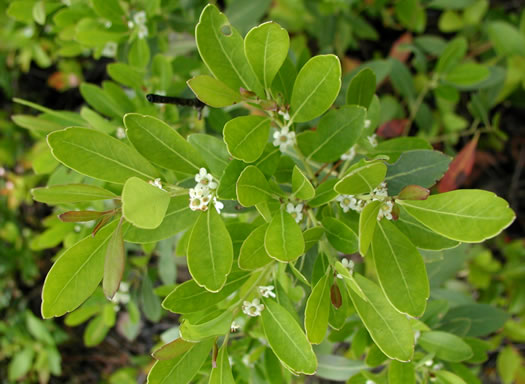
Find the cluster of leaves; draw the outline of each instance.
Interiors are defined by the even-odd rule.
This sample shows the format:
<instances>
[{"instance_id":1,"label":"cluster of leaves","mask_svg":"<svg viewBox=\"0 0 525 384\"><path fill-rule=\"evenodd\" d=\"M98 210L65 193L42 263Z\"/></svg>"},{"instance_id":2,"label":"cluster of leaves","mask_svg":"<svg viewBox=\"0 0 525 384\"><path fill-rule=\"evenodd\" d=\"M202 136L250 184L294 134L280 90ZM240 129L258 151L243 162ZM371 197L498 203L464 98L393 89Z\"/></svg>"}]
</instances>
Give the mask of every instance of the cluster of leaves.
<instances>
[{"instance_id":1,"label":"cluster of leaves","mask_svg":"<svg viewBox=\"0 0 525 384\"><path fill-rule=\"evenodd\" d=\"M75 113L48 109L23 100L16 101L41 111L40 116L16 115L12 119L38 139L30 157L36 174L49 175L48 187L33 190L34 200L57 206L55 214L44 221L47 230L31 243L34 250L64 245L45 282L42 309L43 317L67 315L65 324L73 326L89 321L83 337L87 346L99 344L113 326L132 341L141 329L140 309L154 323L170 312L181 314L182 324L161 337L165 345L153 353L157 361L148 378L151 383L177 378L177 382L258 380L279 383L292 381L300 373L349 382L426 382L431 376L441 382L473 382L487 351L498 347L501 338L489 344L479 339L504 326L522 334L522 324L511 322L501 310L467 300L454 300L452 290L442 286L464 264L447 265L452 259L469 260L471 284L494 294L502 290L497 277L491 282L494 262L456 245L482 241L499 233L514 217L504 201L485 191L460 191L427 197L429 188L448 170L450 158L432 149L427 140L454 144L460 136L485 131L488 144L497 148L504 136L498 129L499 116L490 117L490 110L523 85L523 30L488 13L487 1L432 1L428 9L441 9L439 30L459 33L451 42L425 33L426 11L420 1L397 1L389 13L384 2L310 1L228 1L225 16L211 5L202 12L194 39L189 35L205 2L115 1L64 2L11 1L6 14L18 21L2 31L12 59L26 70L33 59L43 68L58 60L60 82L49 82L59 90L75 86L82 80L80 54L116 58L107 68L111 80L98 85L83 83L79 88L88 106ZM358 65L343 54L365 41L379 40L379 34L366 19L394 28L404 27L420 36L405 35L387 57ZM227 206L218 214L212 205L204 212L190 210L188 191L201 167L207 169L219 185L214 195ZM189 87L207 107L202 121L195 110L168 105L159 108L146 102L145 92L180 94ZM386 181L389 196L366 205L362 213L344 210L338 195L367 196ZM520 373L515 352L509 346L497 366L507 382ZM297 144L280 149L269 140L270 132L295 131ZM260 318L245 315L242 302L260 298L264 306ZM368 139L374 134L390 137L416 130L419 137L387 140L374 147ZM193 280L175 286L177 264L187 264ZM386 201L394 204L394 221L375 219ZM307 35L317 40L322 53L336 52L343 61L330 54L311 57ZM291 37L275 22L250 29L265 13L295 34ZM355 273L339 262L341 254L354 256ZM514 284L504 288L519 303L519 273ZM261 297L258 287L273 285L276 297ZM462 110L465 98L474 120L469 129ZM340 342L352 342L342 356L333 354ZM488 295L481 301L504 307L510 305ZM339 160L351 147L358 152L352 160ZM242 325L239 333L229 335L233 320ZM201 57L181 56L197 48ZM387 365L378 375L368 369ZM388 77L394 94L384 91ZM151 267L152 256L158 256L157 269ZM287 205L302 206L298 211L287 211ZM522 315L518 304L511 314ZM126 293L121 280L131 285ZM381 98L374 91L382 86Z\"/></svg>"}]
</instances>

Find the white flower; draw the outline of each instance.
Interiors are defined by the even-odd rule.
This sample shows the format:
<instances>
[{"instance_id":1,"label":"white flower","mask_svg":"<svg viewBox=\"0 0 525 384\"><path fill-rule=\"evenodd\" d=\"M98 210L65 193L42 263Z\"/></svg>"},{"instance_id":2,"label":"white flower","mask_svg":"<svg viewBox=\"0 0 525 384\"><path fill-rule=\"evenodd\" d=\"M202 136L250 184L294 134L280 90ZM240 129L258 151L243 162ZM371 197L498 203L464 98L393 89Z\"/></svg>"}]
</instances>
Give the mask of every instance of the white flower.
<instances>
[{"instance_id":1,"label":"white flower","mask_svg":"<svg viewBox=\"0 0 525 384\"><path fill-rule=\"evenodd\" d=\"M375 381L371 380L366 380L365 384L375 384Z\"/></svg>"},{"instance_id":2,"label":"white flower","mask_svg":"<svg viewBox=\"0 0 525 384\"><path fill-rule=\"evenodd\" d=\"M346 152L342 155L341 156L341 160L347 161L351 160L355 157L356 153L356 146L354 145Z\"/></svg>"},{"instance_id":3,"label":"white flower","mask_svg":"<svg viewBox=\"0 0 525 384\"><path fill-rule=\"evenodd\" d=\"M292 203L288 203L286 207L286 211L292 216L297 223L298 223L302 220L303 216L302 212L303 208L303 204L299 204L295 207Z\"/></svg>"},{"instance_id":4,"label":"white flower","mask_svg":"<svg viewBox=\"0 0 525 384\"><path fill-rule=\"evenodd\" d=\"M119 289L115 294L111 300L113 303L117 304L121 303L122 304L127 304L130 300L129 288L129 284L125 282L121 282L119 286ZM118 304L117 307L118 309Z\"/></svg>"},{"instance_id":5,"label":"white flower","mask_svg":"<svg viewBox=\"0 0 525 384\"><path fill-rule=\"evenodd\" d=\"M162 184L160 178L157 178L153 181L149 180L149 184L162 190L165 190L162 188Z\"/></svg>"},{"instance_id":6,"label":"white flower","mask_svg":"<svg viewBox=\"0 0 525 384\"><path fill-rule=\"evenodd\" d=\"M345 213L355 204L357 203L357 199L352 195L339 195L336 197L336 201L338 201L341 207Z\"/></svg>"},{"instance_id":7,"label":"white flower","mask_svg":"<svg viewBox=\"0 0 525 384\"><path fill-rule=\"evenodd\" d=\"M342 265L351 272L352 272L355 265L355 263L351 260L349 260L345 258L344 257L341 261Z\"/></svg>"},{"instance_id":8,"label":"white flower","mask_svg":"<svg viewBox=\"0 0 525 384\"><path fill-rule=\"evenodd\" d=\"M31 38L33 36L34 32L34 31L33 27L29 27L31 26L24 28L22 31L23 36L27 38Z\"/></svg>"},{"instance_id":9,"label":"white flower","mask_svg":"<svg viewBox=\"0 0 525 384\"><path fill-rule=\"evenodd\" d=\"M146 23L146 13L143 11L141 11L134 14L133 19L134 22L139 25L142 25Z\"/></svg>"},{"instance_id":10,"label":"white flower","mask_svg":"<svg viewBox=\"0 0 525 384\"><path fill-rule=\"evenodd\" d=\"M191 188L189 191L190 201L189 207L194 211L200 210L205 211L207 210L207 205L210 199L208 189L203 187L198 184L195 188Z\"/></svg>"},{"instance_id":11,"label":"white flower","mask_svg":"<svg viewBox=\"0 0 525 384\"><path fill-rule=\"evenodd\" d=\"M371 124L371 120L367 119L364 122L364 127L365 129L369 128Z\"/></svg>"},{"instance_id":12,"label":"white flower","mask_svg":"<svg viewBox=\"0 0 525 384\"><path fill-rule=\"evenodd\" d=\"M272 291L274 290L274 286L272 285L268 285L270 286L259 286L258 288L259 292L262 296L267 298L270 297L275 298L276 296L276 294Z\"/></svg>"},{"instance_id":13,"label":"white flower","mask_svg":"<svg viewBox=\"0 0 525 384\"><path fill-rule=\"evenodd\" d=\"M295 143L295 132L291 131L290 132L288 127L283 127L280 131L276 131L273 136L274 139L273 144L274 146L279 147L280 151L283 152L285 151L287 146L293 146Z\"/></svg>"},{"instance_id":14,"label":"white flower","mask_svg":"<svg viewBox=\"0 0 525 384\"><path fill-rule=\"evenodd\" d=\"M79 233L81 230L81 226L77 224L77 225L74 226L74 232Z\"/></svg>"},{"instance_id":15,"label":"white flower","mask_svg":"<svg viewBox=\"0 0 525 384\"><path fill-rule=\"evenodd\" d=\"M285 121L289 121L290 120L290 116L288 112L289 111L284 111L280 110L279 112L278 110L278 114L282 116Z\"/></svg>"},{"instance_id":16,"label":"white flower","mask_svg":"<svg viewBox=\"0 0 525 384\"><path fill-rule=\"evenodd\" d=\"M441 363L436 363L438 364L434 364L432 368L434 371L441 370L443 368L443 364Z\"/></svg>"},{"instance_id":17,"label":"white flower","mask_svg":"<svg viewBox=\"0 0 525 384\"><path fill-rule=\"evenodd\" d=\"M388 220L393 220L392 211L394 205L392 201L385 201L381 206L377 216L377 220L382 220L380 219L385 218Z\"/></svg>"},{"instance_id":18,"label":"white flower","mask_svg":"<svg viewBox=\"0 0 525 384\"><path fill-rule=\"evenodd\" d=\"M117 43L111 41L106 43L102 51L102 56L111 58L115 57L117 53L118 47ZM117 130L117 137L121 139L125 137L125 132L120 126ZM123 137L119 137L119 131L123 132Z\"/></svg>"},{"instance_id":19,"label":"white flower","mask_svg":"<svg viewBox=\"0 0 525 384\"><path fill-rule=\"evenodd\" d=\"M220 214L222 209L224 208L224 204L216 199L216 197L213 197L214 206L218 214Z\"/></svg>"},{"instance_id":20,"label":"white flower","mask_svg":"<svg viewBox=\"0 0 525 384\"><path fill-rule=\"evenodd\" d=\"M135 24L131 21L128 21L127 25L129 29L135 28L134 27Z\"/></svg>"},{"instance_id":21,"label":"white flower","mask_svg":"<svg viewBox=\"0 0 525 384\"><path fill-rule=\"evenodd\" d=\"M382 182L372 191L370 195L371 195L373 201L377 200L381 200L381 201L385 200L386 197L388 197L388 191L387 186L385 182Z\"/></svg>"},{"instance_id":22,"label":"white flower","mask_svg":"<svg viewBox=\"0 0 525 384\"><path fill-rule=\"evenodd\" d=\"M230 328L230 332L234 333L238 331L240 328L240 326L237 322L233 321Z\"/></svg>"},{"instance_id":23,"label":"white flower","mask_svg":"<svg viewBox=\"0 0 525 384\"><path fill-rule=\"evenodd\" d=\"M116 137L121 140L126 138L126 132L124 128L120 127L118 127L115 133Z\"/></svg>"},{"instance_id":24,"label":"white flower","mask_svg":"<svg viewBox=\"0 0 525 384\"><path fill-rule=\"evenodd\" d=\"M429 367L433 365L434 363L432 359L427 361L426 360L425 364L428 368Z\"/></svg>"},{"instance_id":25,"label":"white flower","mask_svg":"<svg viewBox=\"0 0 525 384\"><path fill-rule=\"evenodd\" d=\"M142 39L148 36L148 28L144 25L139 25L138 36L141 40Z\"/></svg>"},{"instance_id":26,"label":"white flower","mask_svg":"<svg viewBox=\"0 0 525 384\"><path fill-rule=\"evenodd\" d=\"M376 147L378 143L377 144L376 134L374 134L372 135L367 137L367 138L369 142L372 147Z\"/></svg>"},{"instance_id":27,"label":"white flower","mask_svg":"<svg viewBox=\"0 0 525 384\"><path fill-rule=\"evenodd\" d=\"M129 283L125 282L126 281L121 281L121 283L119 285L119 291L126 293L129 292Z\"/></svg>"},{"instance_id":28,"label":"white flower","mask_svg":"<svg viewBox=\"0 0 525 384\"><path fill-rule=\"evenodd\" d=\"M107 28L110 28L112 26L112 22L108 20L104 22L104 26Z\"/></svg>"},{"instance_id":29,"label":"white flower","mask_svg":"<svg viewBox=\"0 0 525 384\"><path fill-rule=\"evenodd\" d=\"M215 189L217 188L217 184L214 180L213 176L207 172L208 171L204 168L200 168L199 173L195 175L195 181L204 187L211 189Z\"/></svg>"},{"instance_id":30,"label":"white flower","mask_svg":"<svg viewBox=\"0 0 525 384\"><path fill-rule=\"evenodd\" d=\"M260 316L261 313L264 309L264 304L261 304L259 299L255 298L251 302L247 301L244 301L242 307L243 312L247 315L253 317Z\"/></svg>"}]
</instances>

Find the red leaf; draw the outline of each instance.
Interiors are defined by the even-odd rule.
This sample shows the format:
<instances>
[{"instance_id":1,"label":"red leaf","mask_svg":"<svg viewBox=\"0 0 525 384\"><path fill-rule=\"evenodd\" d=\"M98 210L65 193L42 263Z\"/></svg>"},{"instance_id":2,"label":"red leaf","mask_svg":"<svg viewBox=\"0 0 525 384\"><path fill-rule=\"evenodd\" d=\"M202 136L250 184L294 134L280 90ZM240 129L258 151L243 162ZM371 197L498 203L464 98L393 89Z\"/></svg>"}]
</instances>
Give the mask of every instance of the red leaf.
<instances>
[{"instance_id":1,"label":"red leaf","mask_svg":"<svg viewBox=\"0 0 525 384\"><path fill-rule=\"evenodd\" d=\"M341 308L342 302L342 296L339 288L336 282L331 287L330 293L332 305L337 309Z\"/></svg>"},{"instance_id":2,"label":"red leaf","mask_svg":"<svg viewBox=\"0 0 525 384\"><path fill-rule=\"evenodd\" d=\"M454 190L461 186L472 171L475 160L476 148L479 136L478 134L466 145L463 148L452 161L447 172L437 186L439 192L441 193Z\"/></svg>"},{"instance_id":3,"label":"red leaf","mask_svg":"<svg viewBox=\"0 0 525 384\"><path fill-rule=\"evenodd\" d=\"M392 58L398 59L400 62L405 63L410 55L412 53L402 45L408 44L412 43L412 36L410 32L406 32L397 39L392 46L389 55Z\"/></svg>"},{"instance_id":4,"label":"red leaf","mask_svg":"<svg viewBox=\"0 0 525 384\"><path fill-rule=\"evenodd\" d=\"M377 131L377 135L383 138L391 138L400 136L403 132L405 128L409 121L408 119L394 119L384 123L379 127Z\"/></svg>"}]
</instances>

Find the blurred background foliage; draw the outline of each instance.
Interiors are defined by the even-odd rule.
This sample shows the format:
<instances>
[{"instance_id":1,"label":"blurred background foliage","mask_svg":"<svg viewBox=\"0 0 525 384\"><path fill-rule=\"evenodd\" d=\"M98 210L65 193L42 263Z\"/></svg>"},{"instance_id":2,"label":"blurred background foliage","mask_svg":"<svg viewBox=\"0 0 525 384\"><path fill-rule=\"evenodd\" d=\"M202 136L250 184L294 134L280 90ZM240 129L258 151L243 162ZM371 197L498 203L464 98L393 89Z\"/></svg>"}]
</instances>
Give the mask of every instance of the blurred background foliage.
<instances>
[{"instance_id":1,"label":"blurred background foliage","mask_svg":"<svg viewBox=\"0 0 525 384\"><path fill-rule=\"evenodd\" d=\"M122 114L135 111L160 117L185 132L221 132L225 121L249 112L236 106L225 110L208 108L201 120L195 110L168 105L158 106L147 103L145 94L152 92L174 96L192 97L185 81L194 75L207 72L197 53L192 31L207 0L0 0L0 353L0 375L2 382L132 383L144 381L154 344L174 339L178 319L160 308L160 298L188 276L182 261L176 256L176 239L130 247L125 281L114 303L107 303L101 291L64 319L40 321L40 294L43 278L57 256L57 245L68 247L94 230L90 226L60 222L50 207L31 201L31 187L82 181L83 176L67 170L52 157L44 138L49 132L73 125L91 126L126 140L122 127ZM503 235L481 246L465 246L428 257L433 299L431 309L453 321L455 306L491 304L507 312L504 328L490 335L469 326L472 337L482 337L482 356L470 367L452 363L447 367L468 383L525 383L522 353L525 340L525 217L524 213L525 117L525 13L523 0L449 0L228 0L215 2L244 36L253 25L272 19L290 31L291 39L290 59L298 70L315 53L337 53L343 65L342 105L351 78L365 66L375 71L381 104L380 139L405 135L418 136L456 158L437 188L441 191L472 187L491 190L508 200L519 217ZM372 347L366 336L360 344L355 340L344 356L358 358ZM316 381L342 380L328 369L320 370ZM363 383L370 377L360 374L343 377L351 383ZM479 309L479 322L490 324L492 315ZM448 68L437 67L438 58L449 55ZM251 377L246 365L239 361L233 367ZM332 342L342 342L348 334L333 335Z\"/></svg>"}]
</instances>

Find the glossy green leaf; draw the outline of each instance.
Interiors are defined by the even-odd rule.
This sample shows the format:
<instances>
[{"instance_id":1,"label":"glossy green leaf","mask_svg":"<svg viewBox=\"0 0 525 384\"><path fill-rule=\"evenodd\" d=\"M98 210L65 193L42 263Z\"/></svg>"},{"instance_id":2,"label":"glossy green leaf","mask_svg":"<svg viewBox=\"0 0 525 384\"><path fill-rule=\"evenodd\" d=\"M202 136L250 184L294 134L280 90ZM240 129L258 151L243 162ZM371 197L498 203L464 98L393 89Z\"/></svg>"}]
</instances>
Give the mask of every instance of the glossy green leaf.
<instances>
[{"instance_id":1,"label":"glossy green leaf","mask_svg":"<svg viewBox=\"0 0 525 384\"><path fill-rule=\"evenodd\" d=\"M119 288L120 282L121 282L125 266L125 251L123 238L122 221L120 221L116 229L109 240L106 249L104 266L103 285L103 291L106 297L111 300Z\"/></svg>"},{"instance_id":2,"label":"glossy green leaf","mask_svg":"<svg viewBox=\"0 0 525 384\"><path fill-rule=\"evenodd\" d=\"M306 252L315 245L317 244L324 232L323 228L321 227L313 227L309 228L303 232L303 236L305 243L305 252Z\"/></svg>"},{"instance_id":3,"label":"glossy green leaf","mask_svg":"<svg viewBox=\"0 0 525 384\"><path fill-rule=\"evenodd\" d=\"M123 85L127 87L138 89L142 86L144 79L145 75L144 70L132 66L124 63L110 63L107 67L107 71L109 75L114 81Z\"/></svg>"},{"instance_id":4,"label":"glossy green leaf","mask_svg":"<svg viewBox=\"0 0 525 384\"><path fill-rule=\"evenodd\" d=\"M142 39L138 38L131 45L128 55L128 60L131 65L135 67L141 68L145 68L148 66L150 59L150 51L147 39Z\"/></svg>"},{"instance_id":5,"label":"glossy green leaf","mask_svg":"<svg viewBox=\"0 0 525 384\"><path fill-rule=\"evenodd\" d=\"M373 340L383 353L392 359L398 360L404 362L410 361L413 355L414 349L414 341L413 332L408 319L402 314L393 308L381 290L376 284L360 275L356 275L355 278L367 300L363 300L360 296L350 289L348 291L359 315Z\"/></svg>"},{"instance_id":6,"label":"glossy green leaf","mask_svg":"<svg viewBox=\"0 0 525 384\"><path fill-rule=\"evenodd\" d=\"M358 163L352 168L350 168L343 178L337 182L334 187L335 191L341 194L353 195L367 193L371 192L375 188L384 180L387 172L387 166L381 161L363 161Z\"/></svg>"},{"instance_id":7,"label":"glossy green leaf","mask_svg":"<svg viewBox=\"0 0 525 384\"><path fill-rule=\"evenodd\" d=\"M425 29L426 19L426 13L419 0L401 0L395 3L395 13L397 17L400 21L402 25L412 31L421 32Z\"/></svg>"},{"instance_id":8,"label":"glossy green leaf","mask_svg":"<svg viewBox=\"0 0 525 384\"><path fill-rule=\"evenodd\" d=\"M297 143L302 153L309 159L321 162L330 162L338 160L358 139L361 135L365 124L366 111L364 108L356 106L342 106L341 108L330 111L322 117L315 131L307 131L302 133L297 136Z\"/></svg>"},{"instance_id":9,"label":"glossy green leaf","mask_svg":"<svg viewBox=\"0 0 525 384\"><path fill-rule=\"evenodd\" d=\"M438 331L432 331L428 332L423 332L418 340L418 344L425 350L430 353L434 353L436 357L445 361L454 362L460 362L469 359L473 354L471 347L460 338L457 336L450 333Z\"/></svg>"},{"instance_id":10,"label":"glossy green leaf","mask_svg":"<svg viewBox=\"0 0 525 384\"><path fill-rule=\"evenodd\" d=\"M469 327L464 336L479 337L486 336L496 331L504 326L505 322L509 319L509 315L504 310L485 303L476 303L474 304L470 304L457 306L451 309L447 313L442 320L442 325L452 324L465 319L469 321Z\"/></svg>"},{"instance_id":11,"label":"glossy green leaf","mask_svg":"<svg viewBox=\"0 0 525 384\"><path fill-rule=\"evenodd\" d=\"M191 348L182 354L173 359L167 360L160 360L156 362L149 372L147 380L147 384L164 384L169 383L186 384L190 383L193 378L197 373L208 357L214 343L214 339L210 339L194 344Z\"/></svg>"},{"instance_id":12,"label":"glossy green leaf","mask_svg":"<svg viewBox=\"0 0 525 384\"><path fill-rule=\"evenodd\" d=\"M313 344L320 344L325 337L328 325L328 319L330 311L330 288L333 278L329 270L321 279L320 279L314 287L307 301L305 311L304 322L306 334L309 342Z\"/></svg>"},{"instance_id":13,"label":"glossy green leaf","mask_svg":"<svg viewBox=\"0 0 525 384\"><path fill-rule=\"evenodd\" d=\"M249 116L243 116L235 118L229 121L224 125L223 136L229 152L233 157L248 163L256 161L262 154L267 143L270 129L271 119L261 116L251 115Z\"/></svg>"},{"instance_id":14,"label":"glossy green leaf","mask_svg":"<svg viewBox=\"0 0 525 384\"><path fill-rule=\"evenodd\" d=\"M195 37L200 56L212 74L218 79L226 84L227 86L236 91L242 88L256 92L260 96L264 95L264 91L255 74L249 64L244 52L244 44L243 39L237 30L231 26L226 16L217 9L216 5L208 4L203 10L195 31Z\"/></svg>"},{"instance_id":15,"label":"glossy green leaf","mask_svg":"<svg viewBox=\"0 0 525 384\"><path fill-rule=\"evenodd\" d=\"M508 207L508 203L503 199L490 192L481 190L458 190L436 195L432 195L425 201L411 200L401 200L397 201L408 213L424 225L439 234L450 239L465 242L481 242L500 233L504 229L511 224L515 217L514 212Z\"/></svg>"},{"instance_id":16,"label":"glossy green leaf","mask_svg":"<svg viewBox=\"0 0 525 384\"><path fill-rule=\"evenodd\" d=\"M227 350L227 345L223 343L223 346L219 349L216 361L216 367L212 369L210 376L209 384L236 384L232 374L232 370L230 365L229 358Z\"/></svg>"},{"instance_id":17,"label":"glossy green leaf","mask_svg":"<svg viewBox=\"0 0 525 384\"><path fill-rule=\"evenodd\" d=\"M231 238L227 229L220 215L212 207L205 212L202 212L195 223L192 229L188 244L187 255L188 268L192 276L198 285L202 286L211 292L217 292L222 289L226 281L226 278L231 269L233 260L233 247Z\"/></svg>"},{"instance_id":18,"label":"glossy green leaf","mask_svg":"<svg viewBox=\"0 0 525 384\"><path fill-rule=\"evenodd\" d=\"M273 261L267 253L264 244L265 234L268 226L267 224L263 224L251 232L244 241L241 247L238 260L238 267L244 270L254 270L262 267Z\"/></svg>"},{"instance_id":19,"label":"glossy green leaf","mask_svg":"<svg viewBox=\"0 0 525 384\"><path fill-rule=\"evenodd\" d=\"M91 129L73 127L51 133L47 138L48 143L55 158L68 167L82 174L98 179L115 183L122 184L129 178L134 176L146 180L154 180L158 175L157 170L143 157L131 147L108 135Z\"/></svg>"},{"instance_id":20,"label":"glossy green leaf","mask_svg":"<svg viewBox=\"0 0 525 384\"><path fill-rule=\"evenodd\" d=\"M127 130L127 136L137 150L139 152L155 164L164 168L184 173L194 174L198 173L201 167L205 167L205 163L198 150L186 141L176 130L157 118L150 116L131 113L124 116L124 123Z\"/></svg>"},{"instance_id":21,"label":"glossy green leaf","mask_svg":"<svg viewBox=\"0 0 525 384\"><path fill-rule=\"evenodd\" d=\"M317 368L317 360L312 348L300 326L286 309L273 300L265 299L263 301L265 307L261 314L263 329L271 349L284 365L288 367L295 372L309 375L314 374Z\"/></svg>"},{"instance_id":22,"label":"glossy green leaf","mask_svg":"<svg viewBox=\"0 0 525 384\"><path fill-rule=\"evenodd\" d=\"M225 84L219 80L207 75L199 75L187 81L188 86L193 92L199 100L208 105L216 108L220 108L232 105L241 102L242 98L239 92L230 88Z\"/></svg>"},{"instance_id":23,"label":"glossy green leaf","mask_svg":"<svg viewBox=\"0 0 525 384\"><path fill-rule=\"evenodd\" d=\"M436 381L440 384L467 384L462 378L455 374L449 371L441 370L439 370L434 373L436 377Z\"/></svg>"},{"instance_id":24,"label":"glossy green leaf","mask_svg":"<svg viewBox=\"0 0 525 384\"><path fill-rule=\"evenodd\" d=\"M157 360L168 360L173 359L181 355L186 352L194 346L195 346L195 343L187 342L180 337L162 346L154 351L151 355Z\"/></svg>"},{"instance_id":25,"label":"glossy green leaf","mask_svg":"<svg viewBox=\"0 0 525 384\"><path fill-rule=\"evenodd\" d=\"M170 197L169 193L152 185L145 181L136 177L131 177L125 182L122 192L122 213L126 220L138 228L149 229L154 229L160 226L164 218L170 201Z\"/></svg>"},{"instance_id":26,"label":"glossy green leaf","mask_svg":"<svg viewBox=\"0 0 525 384\"><path fill-rule=\"evenodd\" d=\"M105 250L117 224L116 220L99 231L94 238L90 235L77 243L61 255L53 265L47 275L44 284L42 294L42 317L47 318L61 316L77 308L93 293L103 278Z\"/></svg>"},{"instance_id":27,"label":"glossy green leaf","mask_svg":"<svg viewBox=\"0 0 525 384\"><path fill-rule=\"evenodd\" d=\"M189 142L197 149L207 165L212 174L217 178L221 176L228 164L230 156L223 141L214 136L203 134L193 134L187 137Z\"/></svg>"},{"instance_id":28,"label":"glossy green leaf","mask_svg":"<svg viewBox=\"0 0 525 384\"><path fill-rule=\"evenodd\" d=\"M218 316L204 322L193 324L187 319L183 321L179 328L179 331L182 338L187 341L194 342L201 341L211 337L216 337L224 335L230 332L231 324L233 320L233 313L227 310Z\"/></svg>"},{"instance_id":29,"label":"glossy green leaf","mask_svg":"<svg viewBox=\"0 0 525 384\"><path fill-rule=\"evenodd\" d=\"M518 29L511 24L504 21L494 21L489 24L487 29L489 37L496 51L499 55L506 56L516 55L525 56L525 38L522 33L520 33Z\"/></svg>"},{"instance_id":30,"label":"glossy green leaf","mask_svg":"<svg viewBox=\"0 0 525 384\"><path fill-rule=\"evenodd\" d=\"M65 184L61 185L53 185L45 187L34 188L30 191L34 200L51 205L56 205L66 203L72 203L92 201L100 200L113 199L117 197L114 193L100 187L94 185L82 184Z\"/></svg>"},{"instance_id":31,"label":"glossy green leaf","mask_svg":"<svg viewBox=\"0 0 525 384\"><path fill-rule=\"evenodd\" d=\"M457 65L465 55L467 51L468 45L467 40L463 37L458 37L448 43L445 49L439 58L439 59L434 70L439 73L447 73Z\"/></svg>"},{"instance_id":32,"label":"glossy green leaf","mask_svg":"<svg viewBox=\"0 0 525 384\"><path fill-rule=\"evenodd\" d=\"M397 195L406 185L417 185L428 188L434 185L444 174L448 169L451 159L450 157L438 151L418 150L404 152L394 164L389 164L385 180L387 183L389 195Z\"/></svg>"},{"instance_id":33,"label":"glossy green leaf","mask_svg":"<svg viewBox=\"0 0 525 384\"><path fill-rule=\"evenodd\" d=\"M101 17L109 20L115 23L122 23L125 16L124 12L118 1L119 0L93 0L93 10ZM141 38L137 40L142 40Z\"/></svg>"},{"instance_id":34,"label":"glossy green leaf","mask_svg":"<svg viewBox=\"0 0 525 384\"><path fill-rule=\"evenodd\" d=\"M299 199L305 200L309 200L315 196L315 191L312 185L308 179L300 169L296 166L294 166L292 177L292 190L295 197Z\"/></svg>"},{"instance_id":35,"label":"glossy green leaf","mask_svg":"<svg viewBox=\"0 0 525 384\"><path fill-rule=\"evenodd\" d=\"M335 199L338 194L334 189L334 187L338 181L337 179L329 179L323 183L318 186L315 191L315 195L313 199L309 201L308 205L311 207L318 207L323 205Z\"/></svg>"},{"instance_id":36,"label":"glossy green leaf","mask_svg":"<svg viewBox=\"0 0 525 384\"><path fill-rule=\"evenodd\" d=\"M179 285L166 297L162 303L163 308L172 312L181 314L196 312L206 309L220 302L225 299L231 294L239 289L242 285L248 279L249 275L243 272L234 272L228 276L227 281L222 289L216 293L210 292L204 288L199 286L195 281L189 280Z\"/></svg>"},{"instance_id":37,"label":"glossy green leaf","mask_svg":"<svg viewBox=\"0 0 525 384\"><path fill-rule=\"evenodd\" d=\"M429 284L423 259L416 248L405 235L400 232L389 220L381 220L377 225L370 248L370 254L373 258L380 284L387 298L397 310L414 317L420 316L424 313L430 292Z\"/></svg>"},{"instance_id":38,"label":"glossy green leaf","mask_svg":"<svg viewBox=\"0 0 525 384\"><path fill-rule=\"evenodd\" d=\"M265 233L264 243L266 251L270 257L282 262L287 262L295 260L304 253L304 240L300 226L295 221L290 214L281 209L273 217Z\"/></svg>"},{"instance_id":39,"label":"glossy green leaf","mask_svg":"<svg viewBox=\"0 0 525 384\"><path fill-rule=\"evenodd\" d=\"M287 56L290 44L289 39L288 32L276 23L272 22L267 22L251 29L245 37L244 48L247 59L258 78L266 89L270 88L275 77Z\"/></svg>"},{"instance_id":40,"label":"glossy green leaf","mask_svg":"<svg viewBox=\"0 0 525 384\"><path fill-rule=\"evenodd\" d=\"M160 301L159 296L155 294L152 280L149 276L147 268L141 278L140 296L140 300L143 312L146 318L150 321L156 323L159 321L162 315L162 310Z\"/></svg>"},{"instance_id":41,"label":"glossy green leaf","mask_svg":"<svg viewBox=\"0 0 525 384\"><path fill-rule=\"evenodd\" d=\"M291 119L295 122L305 122L313 119L324 113L334 102L339 92L341 85L341 66L338 58L334 55L320 55L312 58L302 67L295 81L291 98Z\"/></svg>"},{"instance_id":42,"label":"glossy green leaf","mask_svg":"<svg viewBox=\"0 0 525 384\"><path fill-rule=\"evenodd\" d=\"M500 376L504 384L509 384L513 383L516 376L516 374L522 365L522 358L519 352L514 348L510 346L506 346L498 353L497 364L497 369Z\"/></svg>"},{"instance_id":43,"label":"glossy green leaf","mask_svg":"<svg viewBox=\"0 0 525 384\"><path fill-rule=\"evenodd\" d=\"M236 188L236 184L239 177L241 173L247 165L243 162L239 160L232 160L225 169L223 174L219 181L219 185L217 189L217 196L222 200L237 200Z\"/></svg>"},{"instance_id":44,"label":"glossy green leaf","mask_svg":"<svg viewBox=\"0 0 525 384\"><path fill-rule=\"evenodd\" d=\"M273 197L273 195L270 186L263 173L255 166L247 166L241 173L236 184L236 190L237 198L240 204L246 207L252 206Z\"/></svg>"},{"instance_id":45,"label":"glossy green leaf","mask_svg":"<svg viewBox=\"0 0 525 384\"><path fill-rule=\"evenodd\" d=\"M377 216L379 212L381 206L381 202L377 201L372 201L366 205L360 215L359 220L359 236L358 240L359 244L359 252L363 257L367 255L366 254L372 241L377 222Z\"/></svg>"},{"instance_id":46,"label":"glossy green leaf","mask_svg":"<svg viewBox=\"0 0 525 384\"><path fill-rule=\"evenodd\" d=\"M395 138L381 142L369 153L372 155L385 155L389 157L389 163L393 163L406 151L421 149L426 149L431 150L432 146L425 140L420 138L412 137L401 137L399 138Z\"/></svg>"},{"instance_id":47,"label":"glossy green leaf","mask_svg":"<svg viewBox=\"0 0 525 384\"><path fill-rule=\"evenodd\" d=\"M461 87L471 86L475 84L480 83L489 77L490 71L486 66L472 62L466 62L458 65L448 72L444 78L448 82L454 85Z\"/></svg>"},{"instance_id":48,"label":"glossy green leaf","mask_svg":"<svg viewBox=\"0 0 525 384\"><path fill-rule=\"evenodd\" d=\"M389 363L388 370L388 384L416 384L416 378L415 369L413 363L404 363L394 360Z\"/></svg>"},{"instance_id":49,"label":"glossy green leaf","mask_svg":"<svg viewBox=\"0 0 525 384\"><path fill-rule=\"evenodd\" d=\"M364 68L353 77L348 88L346 95L346 104L353 104L361 106L368 109L375 93L376 83L376 77L374 72L369 68Z\"/></svg>"},{"instance_id":50,"label":"glossy green leaf","mask_svg":"<svg viewBox=\"0 0 525 384\"><path fill-rule=\"evenodd\" d=\"M358 238L351 228L341 221L332 217L326 217L321 221L328 240L335 249L343 253L348 254L355 253L358 249Z\"/></svg>"},{"instance_id":51,"label":"glossy green leaf","mask_svg":"<svg viewBox=\"0 0 525 384\"><path fill-rule=\"evenodd\" d=\"M324 379L336 381L345 381L360 372L368 368L364 362L357 360L350 360L342 356L336 355L331 355L317 354L318 362L318 369L315 375Z\"/></svg>"}]
</instances>

